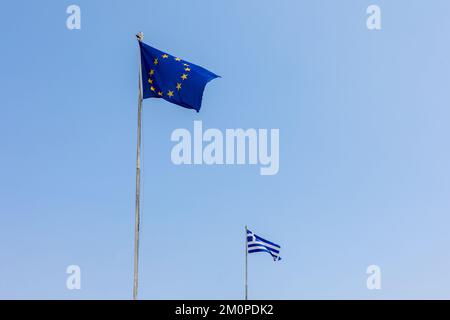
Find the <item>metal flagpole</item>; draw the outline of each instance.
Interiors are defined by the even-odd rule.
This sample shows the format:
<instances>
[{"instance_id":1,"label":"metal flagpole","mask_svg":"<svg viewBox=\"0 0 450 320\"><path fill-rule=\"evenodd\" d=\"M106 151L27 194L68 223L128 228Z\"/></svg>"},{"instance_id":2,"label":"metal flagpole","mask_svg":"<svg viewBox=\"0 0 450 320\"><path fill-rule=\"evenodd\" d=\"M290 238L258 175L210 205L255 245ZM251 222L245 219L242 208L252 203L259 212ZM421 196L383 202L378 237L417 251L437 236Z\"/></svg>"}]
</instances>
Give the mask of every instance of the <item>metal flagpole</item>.
<instances>
[{"instance_id":1,"label":"metal flagpole","mask_svg":"<svg viewBox=\"0 0 450 320\"><path fill-rule=\"evenodd\" d=\"M138 278L139 256L139 241L140 219L140 159L141 137L141 125L142 103L142 79L141 62L139 65L139 79L138 108L138 114L137 137L137 143L136 166L136 188L135 211L135 230L134 253L134 271L133 294L133 299L136 300L138 295ZM143 33L139 32L137 35L138 41L143 41Z\"/></svg>"},{"instance_id":2,"label":"metal flagpole","mask_svg":"<svg viewBox=\"0 0 450 320\"><path fill-rule=\"evenodd\" d=\"M245 300L248 300L248 241L247 230L247 226L245 226L245 240L246 238L245 245Z\"/></svg>"}]
</instances>

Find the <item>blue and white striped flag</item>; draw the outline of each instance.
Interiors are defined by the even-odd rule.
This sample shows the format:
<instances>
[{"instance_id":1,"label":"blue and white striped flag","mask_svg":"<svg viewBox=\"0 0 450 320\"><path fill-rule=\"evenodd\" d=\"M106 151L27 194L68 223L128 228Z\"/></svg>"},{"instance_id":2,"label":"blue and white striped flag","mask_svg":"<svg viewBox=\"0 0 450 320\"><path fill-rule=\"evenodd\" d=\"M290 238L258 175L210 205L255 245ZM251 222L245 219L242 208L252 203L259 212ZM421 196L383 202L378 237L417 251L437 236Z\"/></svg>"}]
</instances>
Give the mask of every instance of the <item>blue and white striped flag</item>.
<instances>
[{"instance_id":1,"label":"blue and white striped flag","mask_svg":"<svg viewBox=\"0 0 450 320\"><path fill-rule=\"evenodd\" d=\"M274 243L264 239L255 234L251 231L247 229L247 252L250 253L262 252L266 252L270 254L274 260L274 261L281 260L280 253L280 245Z\"/></svg>"}]
</instances>

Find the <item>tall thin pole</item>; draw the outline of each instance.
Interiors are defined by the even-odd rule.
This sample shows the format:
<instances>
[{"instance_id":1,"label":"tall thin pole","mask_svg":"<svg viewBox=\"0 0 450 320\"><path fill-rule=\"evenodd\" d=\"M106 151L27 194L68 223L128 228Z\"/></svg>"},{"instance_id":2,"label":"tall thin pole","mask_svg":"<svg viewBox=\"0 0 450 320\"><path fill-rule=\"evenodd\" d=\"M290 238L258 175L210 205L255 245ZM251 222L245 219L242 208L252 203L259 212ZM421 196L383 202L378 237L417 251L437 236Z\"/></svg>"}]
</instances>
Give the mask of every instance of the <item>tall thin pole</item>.
<instances>
[{"instance_id":1,"label":"tall thin pole","mask_svg":"<svg viewBox=\"0 0 450 320\"><path fill-rule=\"evenodd\" d=\"M247 230L247 226L245 226L245 265L245 300L248 300L248 239Z\"/></svg>"},{"instance_id":2,"label":"tall thin pole","mask_svg":"<svg viewBox=\"0 0 450 320\"><path fill-rule=\"evenodd\" d=\"M135 230L134 253L134 271L133 294L133 299L136 300L138 296L138 278L139 256L139 241L140 219L140 159L141 137L141 125L142 103L142 83L141 64L139 64L139 82L138 89L139 87L138 100L138 113L137 136L137 143L136 166L136 188L135 211ZM143 41L143 35L144 34L140 33L137 35L138 41Z\"/></svg>"}]
</instances>

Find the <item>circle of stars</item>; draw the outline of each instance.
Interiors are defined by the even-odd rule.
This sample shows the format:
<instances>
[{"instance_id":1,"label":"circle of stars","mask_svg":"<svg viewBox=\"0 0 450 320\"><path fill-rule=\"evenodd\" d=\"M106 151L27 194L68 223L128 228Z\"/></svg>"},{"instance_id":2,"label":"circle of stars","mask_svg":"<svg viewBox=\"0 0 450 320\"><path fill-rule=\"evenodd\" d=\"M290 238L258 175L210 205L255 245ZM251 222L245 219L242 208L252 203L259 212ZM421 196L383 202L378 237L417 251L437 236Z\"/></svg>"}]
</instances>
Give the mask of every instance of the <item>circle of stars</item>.
<instances>
[{"instance_id":1,"label":"circle of stars","mask_svg":"<svg viewBox=\"0 0 450 320\"><path fill-rule=\"evenodd\" d=\"M181 81L182 82L176 82L175 89L167 91L166 96L171 99L174 95L175 90L179 92L182 88L182 83L186 80L188 79L189 73L191 69L188 63L183 63L183 67L184 71L180 77ZM164 97L164 92L163 92L159 90L157 92L157 89L154 85L154 81L153 77L155 73L155 69L151 69L148 74L149 74L149 77L148 82L150 85L150 89L151 91L156 93L159 97ZM158 58L154 58L153 63L154 67L160 64L160 62ZM162 60L164 60L169 58L168 54L165 53L161 55ZM182 59L177 57L173 57L175 61L180 62L182 61Z\"/></svg>"}]
</instances>

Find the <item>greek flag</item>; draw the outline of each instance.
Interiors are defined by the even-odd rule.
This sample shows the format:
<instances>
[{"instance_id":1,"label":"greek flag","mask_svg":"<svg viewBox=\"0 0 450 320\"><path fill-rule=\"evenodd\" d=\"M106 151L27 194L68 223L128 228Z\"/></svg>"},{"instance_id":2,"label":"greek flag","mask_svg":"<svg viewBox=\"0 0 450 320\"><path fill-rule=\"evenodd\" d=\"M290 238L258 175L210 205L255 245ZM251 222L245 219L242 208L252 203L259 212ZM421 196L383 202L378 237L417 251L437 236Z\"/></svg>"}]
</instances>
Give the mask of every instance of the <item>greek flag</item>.
<instances>
[{"instance_id":1,"label":"greek flag","mask_svg":"<svg viewBox=\"0 0 450 320\"><path fill-rule=\"evenodd\" d=\"M266 252L270 254L274 260L274 261L281 260L280 253L280 245L274 243L264 239L255 234L251 231L247 229L247 252L250 253L262 252Z\"/></svg>"}]
</instances>

